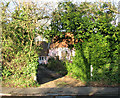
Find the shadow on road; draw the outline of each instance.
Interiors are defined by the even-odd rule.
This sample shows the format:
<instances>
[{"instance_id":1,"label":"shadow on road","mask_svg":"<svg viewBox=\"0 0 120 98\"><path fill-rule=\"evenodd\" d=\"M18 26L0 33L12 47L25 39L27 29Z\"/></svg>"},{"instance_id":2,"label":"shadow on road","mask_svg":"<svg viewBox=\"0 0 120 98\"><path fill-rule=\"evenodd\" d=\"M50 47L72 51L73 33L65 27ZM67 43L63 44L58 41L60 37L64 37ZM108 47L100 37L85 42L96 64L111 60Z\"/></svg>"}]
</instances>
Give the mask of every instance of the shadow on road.
<instances>
[{"instance_id":1,"label":"shadow on road","mask_svg":"<svg viewBox=\"0 0 120 98\"><path fill-rule=\"evenodd\" d=\"M58 78L62 77L63 76L59 74L52 71L48 69L43 66L39 65L36 71L37 71L36 77L37 75L37 81L39 84L43 84L47 82L52 81Z\"/></svg>"}]
</instances>

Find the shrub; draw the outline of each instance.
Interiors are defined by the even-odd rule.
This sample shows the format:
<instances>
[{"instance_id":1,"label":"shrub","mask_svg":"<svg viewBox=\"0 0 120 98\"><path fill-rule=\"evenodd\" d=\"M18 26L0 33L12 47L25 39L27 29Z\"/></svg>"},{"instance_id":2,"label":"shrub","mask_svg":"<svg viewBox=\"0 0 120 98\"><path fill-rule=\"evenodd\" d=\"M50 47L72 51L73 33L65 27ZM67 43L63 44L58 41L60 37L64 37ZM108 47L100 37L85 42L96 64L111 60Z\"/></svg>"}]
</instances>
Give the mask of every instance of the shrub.
<instances>
[{"instance_id":1,"label":"shrub","mask_svg":"<svg viewBox=\"0 0 120 98\"><path fill-rule=\"evenodd\" d=\"M55 57L57 58L51 57L48 59L48 64L46 66L47 68L57 72L63 75L67 74L66 73L66 71L65 62L60 60L58 59L60 58Z\"/></svg>"},{"instance_id":2,"label":"shrub","mask_svg":"<svg viewBox=\"0 0 120 98\"><path fill-rule=\"evenodd\" d=\"M3 86L16 87L25 87L34 86L38 84L36 83L35 82L34 78L36 75L36 70L38 65L37 58L38 60L38 55L34 53L34 56L32 52L34 52L34 50L32 50L31 53L32 56L29 58L28 54L25 54L25 51L19 51L15 56L14 54L14 59L10 59L12 60L9 62L5 61L5 59L3 59L2 73L3 79Z\"/></svg>"},{"instance_id":3,"label":"shrub","mask_svg":"<svg viewBox=\"0 0 120 98\"><path fill-rule=\"evenodd\" d=\"M109 84L118 83L119 79L118 72L118 63L119 65L118 58L118 51L119 49L117 48L119 43L115 42L112 44L114 47L110 47L110 43L107 38L103 36L98 34L91 34L91 39L89 39L89 42L85 41L83 42L85 43L80 43L76 45L75 44L76 49L75 51L76 53L74 58L73 56L73 61L72 63L68 63L67 61L66 65L68 73L69 74L73 76L75 78L79 79L83 81L99 81L97 82L103 81ZM89 78L90 74L90 65L94 66L93 67L93 73L92 71L93 76ZM112 49L114 48L114 50ZM111 56L112 54L112 58Z\"/></svg>"},{"instance_id":4,"label":"shrub","mask_svg":"<svg viewBox=\"0 0 120 98\"><path fill-rule=\"evenodd\" d=\"M2 6L1 4L2 10L2 22L1 20L2 26L2 74L3 82L4 86L22 87L36 86L36 83L34 79L34 78L36 75L36 70L38 63L38 57L37 53L38 47L36 47L34 38L35 39L39 33L40 35L42 31L44 31L42 27L44 26L41 23L40 25L36 27L36 23L40 20L44 18L46 18L44 12L46 12L46 10L41 9L46 7L44 6L46 5L41 6L41 8L39 8L36 3L27 4L25 3L19 5L21 6L16 6L18 5L16 1L16 5L13 7L17 8L11 12L13 13L9 13L8 11L10 2L2 2ZM41 14L36 14L40 12ZM35 28L40 28L39 30ZM43 13L41 13L42 11ZM41 18L42 16L43 18Z\"/></svg>"}]
</instances>

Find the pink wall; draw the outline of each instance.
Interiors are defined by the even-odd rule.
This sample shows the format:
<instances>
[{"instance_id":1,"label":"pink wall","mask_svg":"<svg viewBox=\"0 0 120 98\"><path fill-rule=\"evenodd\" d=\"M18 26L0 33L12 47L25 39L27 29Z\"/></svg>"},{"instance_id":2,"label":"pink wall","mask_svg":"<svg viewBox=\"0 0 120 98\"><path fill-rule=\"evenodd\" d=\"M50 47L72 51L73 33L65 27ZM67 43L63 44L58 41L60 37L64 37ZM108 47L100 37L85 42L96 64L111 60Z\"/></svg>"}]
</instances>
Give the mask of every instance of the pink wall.
<instances>
[{"instance_id":1,"label":"pink wall","mask_svg":"<svg viewBox=\"0 0 120 98\"><path fill-rule=\"evenodd\" d=\"M71 56L75 56L75 50L73 50L75 49L71 50L68 48L56 48L52 49L49 49L49 53L47 57L46 55L46 60L39 60L39 64L40 63L44 64L42 63L47 64L48 63L48 59L51 57L59 56L59 59L62 59L62 52L66 53L65 52L67 51L66 59L69 59L67 60L72 61L71 58ZM42 57L42 56L41 55L41 57Z\"/></svg>"}]
</instances>

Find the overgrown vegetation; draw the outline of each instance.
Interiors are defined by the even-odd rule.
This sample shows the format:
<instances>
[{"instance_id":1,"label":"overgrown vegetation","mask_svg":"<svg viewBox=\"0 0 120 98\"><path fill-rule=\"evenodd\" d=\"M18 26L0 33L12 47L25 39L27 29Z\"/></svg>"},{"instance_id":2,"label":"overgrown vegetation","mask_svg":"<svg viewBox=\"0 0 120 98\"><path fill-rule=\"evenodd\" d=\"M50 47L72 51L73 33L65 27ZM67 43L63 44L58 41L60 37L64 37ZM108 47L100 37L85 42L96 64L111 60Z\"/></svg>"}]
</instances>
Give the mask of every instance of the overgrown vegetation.
<instances>
[{"instance_id":1,"label":"overgrown vegetation","mask_svg":"<svg viewBox=\"0 0 120 98\"><path fill-rule=\"evenodd\" d=\"M112 25L111 21L115 19L115 15L117 10L113 4L109 3L90 3L84 2L78 5L69 1L67 2L59 2L58 7L52 14L51 20L51 24L48 28L50 27L52 29L44 29L45 24L41 24L41 20L49 19L50 17L43 6L39 7L36 3L24 3L20 5L14 2L14 4L18 5L13 12L10 12L9 7L9 3L2 3L2 74L3 86L16 87L22 87L39 86L34 79L36 75L36 70L38 63L38 56L37 51L39 47L35 46L34 39L36 36L36 34L40 34L44 31L44 35L49 41L56 36L60 42L65 39L68 41L69 48L74 48L76 53L75 57L73 57L73 63L66 62L66 64L58 59L50 58L47 65L46 65L49 69L53 70L62 74L66 74L66 69L67 67L68 74L73 76L75 78L79 79L83 81L96 81L100 82L103 81L108 84L120 83L120 74L118 73L119 69L118 67L120 63L119 59L120 47L120 25L116 26ZM74 38L74 44L70 44L69 39L73 39L70 37L64 37L68 32L72 34ZM90 65L94 66L93 67L92 78L90 75Z\"/></svg>"},{"instance_id":2,"label":"overgrown vegetation","mask_svg":"<svg viewBox=\"0 0 120 98\"><path fill-rule=\"evenodd\" d=\"M38 65L38 55L36 50L41 47L37 47L35 44L35 40L36 34L41 34L43 25L38 24L38 21L44 19L48 18L49 17L45 17L45 10L43 10L44 7L41 8L39 7L34 3L29 4L24 2L23 4L19 4L17 7L17 2L13 2L16 4L15 7L16 7L15 10L10 12L9 8L9 4L10 2L7 3L3 3L2 6L2 72L3 86L16 87L27 87L36 86L38 85L35 80L36 74L36 69ZM38 28L40 29L35 29Z\"/></svg>"},{"instance_id":3,"label":"overgrown vegetation","mask_svg":"<svg viewBox=\"0 0 120 98\"><path fill-rule=\"evenodd\" d=\"M104 81L108 83L118 83L120 80L118 72L119 60L118 55L119 57L119 51L120 45L119 41L120 34L120 30L119 26L115 26L111 24L111 21L114 20L117 10L113 4L109 3L102 2L98 3L90 3L84 2L79 5L75 4L71 2L60 2L58 5L58 9L56 9L53 13L53 17L51 23L51 31L48 33L47 31L47 35L51 35L52 34L51 38L55 38L53 37L57 35L58 36L57 40L61 40L60 41L64 39L68 40L69 48L75 48L76 54L74 58L72 63L67 63L67 68L68 74L72 74L73 77L79 79L83 81ZM65 34L69 31L74 37L74 43L73 45L69 44L69 39L72 39L69 37L70 38L65 38ZM94 66L93 67L93 76L91 79L90 72L90 65ZM66 32L66 33L62 33L62 32Z\"/></svg>"},{"instance_id":4,"label":"overgrown vegetation","mask_svg":"<svg viewBox=\"0 0 120 98\"><path fill-rule=\"evenodd\" d=\"M44 65L45 66L49 69L58 73L62 75L66 75L67 73L67 71L65 61L61 60L60 61L58 57L54 58L56 57L50 57L48 60L48 64Z\"/></svg>"}]
</instances>

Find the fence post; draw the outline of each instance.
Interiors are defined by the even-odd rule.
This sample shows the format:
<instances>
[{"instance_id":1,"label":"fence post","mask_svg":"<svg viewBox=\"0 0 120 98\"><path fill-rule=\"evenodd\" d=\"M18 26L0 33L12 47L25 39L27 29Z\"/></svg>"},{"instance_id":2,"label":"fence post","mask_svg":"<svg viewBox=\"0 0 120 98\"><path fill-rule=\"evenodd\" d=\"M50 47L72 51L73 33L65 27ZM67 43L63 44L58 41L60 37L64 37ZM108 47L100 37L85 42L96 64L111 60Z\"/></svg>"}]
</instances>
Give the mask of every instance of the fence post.
<instances>
[{"instance_id":1,"label":"fence post","mask_svg":"<svg viewBox=\"0 0 120 98\"><path fill-rule=\"evenodd\" d=\"M91 65L90 64L90 68L91 80L93 75L92 73L93 71L93 66Z\"/></svg>"}]
</instances>

